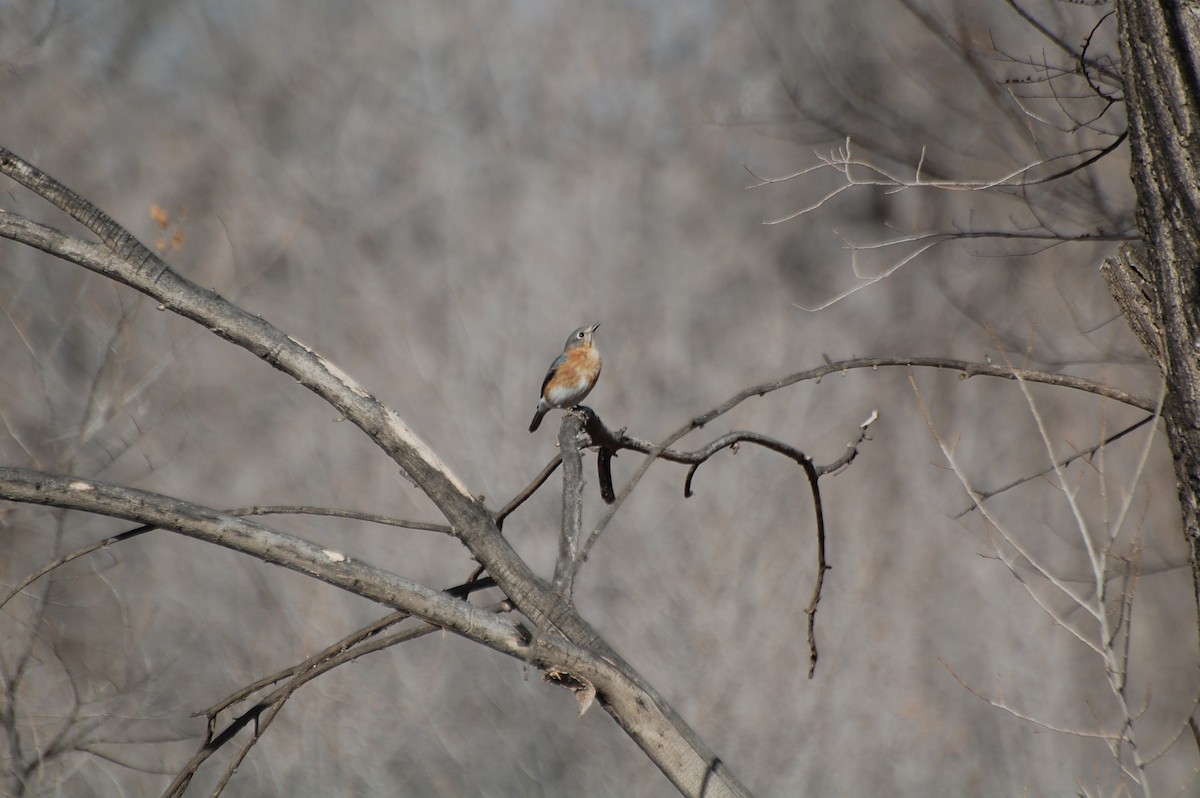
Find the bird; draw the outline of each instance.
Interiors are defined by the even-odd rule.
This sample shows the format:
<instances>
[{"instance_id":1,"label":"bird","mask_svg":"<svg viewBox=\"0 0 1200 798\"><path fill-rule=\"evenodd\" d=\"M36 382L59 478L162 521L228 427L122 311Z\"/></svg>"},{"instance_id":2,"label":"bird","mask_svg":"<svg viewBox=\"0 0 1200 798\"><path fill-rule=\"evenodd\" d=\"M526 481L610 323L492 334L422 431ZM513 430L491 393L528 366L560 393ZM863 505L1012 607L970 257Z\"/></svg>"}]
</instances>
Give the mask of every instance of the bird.
<instances>
[{"instance_id":1,"label":"bird","mask_svg":"<svg viewBox=\"0 0 1200 798\"><path fill-rule=\"evenodd\" d=\"M529 428L531 433L537 430L545 414L552 408L568 409L577 406L592 390L600 375L602 364L600 355L594 344L594 333L601 323L597 323L576 329L566 341L562 354L553 361L544 378L535 414Z\"/></svg>"}]
</instances>

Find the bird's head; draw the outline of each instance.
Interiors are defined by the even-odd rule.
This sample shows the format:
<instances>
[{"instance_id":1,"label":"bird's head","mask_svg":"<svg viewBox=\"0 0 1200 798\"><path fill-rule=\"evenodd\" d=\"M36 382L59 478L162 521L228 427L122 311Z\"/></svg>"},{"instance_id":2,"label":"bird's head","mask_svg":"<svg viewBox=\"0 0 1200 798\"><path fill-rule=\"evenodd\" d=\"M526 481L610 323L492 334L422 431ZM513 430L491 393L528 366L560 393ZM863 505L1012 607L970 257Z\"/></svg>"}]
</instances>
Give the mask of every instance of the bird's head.
<instances>
[{"instance_id":1,"label":"bird's head","mask_svg":"<svg viewBox=\"0 0 1200 798\"><path fill-rule=\"evenodd\" d=\"M594 334L600 323L596 323L588 326L581 327L574 331L568 339L563 350L567 350L582 346L590 346L593 344Z\"/></svg>"}]
</instances>

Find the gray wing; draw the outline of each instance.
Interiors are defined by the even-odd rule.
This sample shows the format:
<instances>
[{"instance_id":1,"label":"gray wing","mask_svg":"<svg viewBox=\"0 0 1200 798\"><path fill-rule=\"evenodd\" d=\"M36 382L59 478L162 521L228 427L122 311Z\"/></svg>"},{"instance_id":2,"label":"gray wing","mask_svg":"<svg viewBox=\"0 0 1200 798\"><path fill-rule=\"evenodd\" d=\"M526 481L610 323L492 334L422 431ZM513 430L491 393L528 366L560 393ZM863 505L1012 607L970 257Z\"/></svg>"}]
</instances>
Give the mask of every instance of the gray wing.
<instances>
[{"instance_id":1,"label":"gray wing","mask_svg":"<svg viewBox=\"0 0 1200 798\"><path fill-rule=\"evenodd\" d=\"M565 353L558 356L552 363L547 372L543 381L539 395L540 397L544 396L546 387L556 372L560 365L566 362L567 358Z\"/></svg>"}]
</instances>

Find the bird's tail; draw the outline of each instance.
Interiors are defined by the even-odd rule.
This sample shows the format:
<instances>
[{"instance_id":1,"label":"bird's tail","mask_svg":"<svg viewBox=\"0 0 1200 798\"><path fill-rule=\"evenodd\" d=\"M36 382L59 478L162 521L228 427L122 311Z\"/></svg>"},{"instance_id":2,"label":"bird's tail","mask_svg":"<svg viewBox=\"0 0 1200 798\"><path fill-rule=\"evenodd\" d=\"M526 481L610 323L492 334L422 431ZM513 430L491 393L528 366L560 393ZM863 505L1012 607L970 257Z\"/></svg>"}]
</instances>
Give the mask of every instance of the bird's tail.
<instances>
[{"instance_id":1,"label":"bird's tail","mask_svg":"<svg viewBox=\"0 0 1200 798\"><path fill-rule=\"evenodd\" d=\"M529 428L529 432L531 433L537 430L543 418L550 408L546 405L539 403L535 414Z\"/></svg>"}]
</instances>

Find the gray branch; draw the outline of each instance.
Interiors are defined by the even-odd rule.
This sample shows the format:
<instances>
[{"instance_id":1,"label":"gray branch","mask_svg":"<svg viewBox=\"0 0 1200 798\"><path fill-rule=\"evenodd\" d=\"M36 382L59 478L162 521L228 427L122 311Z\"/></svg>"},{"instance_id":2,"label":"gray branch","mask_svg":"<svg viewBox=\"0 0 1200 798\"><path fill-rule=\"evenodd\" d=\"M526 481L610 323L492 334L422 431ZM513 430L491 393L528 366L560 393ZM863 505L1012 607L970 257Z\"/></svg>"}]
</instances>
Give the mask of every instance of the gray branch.
<instances>
[{"instance_id":1,"label":"gray branch","mask_svg":"<svg viewBox=\"0 0 1200 798\"><path fill-rule=\"evenodd\" d=\"M602 638L527 565L500 533L493 516L401 418L334 365L266 321L182 277L111 218L80 196L6 149L0 147L0 171L46 199L98 235L102 246L0 210L0 236L24 243L127 285L157 301L159 307L199 323L220 337L243 348L314 392L367 434L437 506L454 533L537 631L523 635L513 623L459 602L451 607L439 592L348 560L331 562L328 553L313 544L224 513L120 487L6 469L0 497L110 515L208 539L407 611L544 669L549 676L573 690L593 692L597 700L684 795L749 795L748 791L684 721Z\"/></svg>"}]
</instances>

